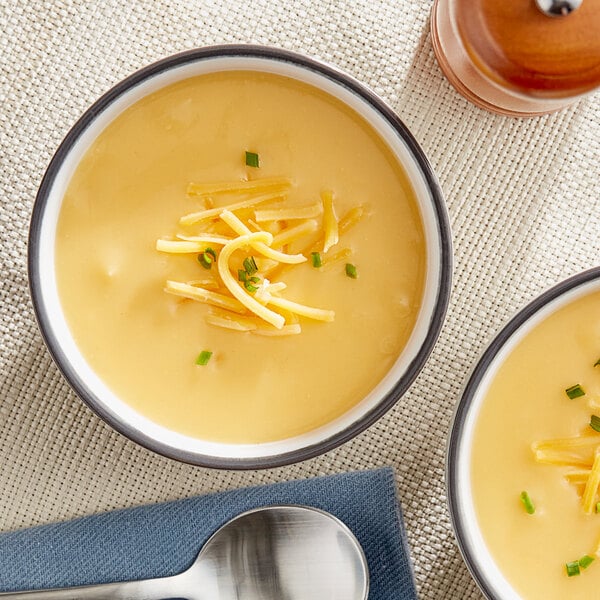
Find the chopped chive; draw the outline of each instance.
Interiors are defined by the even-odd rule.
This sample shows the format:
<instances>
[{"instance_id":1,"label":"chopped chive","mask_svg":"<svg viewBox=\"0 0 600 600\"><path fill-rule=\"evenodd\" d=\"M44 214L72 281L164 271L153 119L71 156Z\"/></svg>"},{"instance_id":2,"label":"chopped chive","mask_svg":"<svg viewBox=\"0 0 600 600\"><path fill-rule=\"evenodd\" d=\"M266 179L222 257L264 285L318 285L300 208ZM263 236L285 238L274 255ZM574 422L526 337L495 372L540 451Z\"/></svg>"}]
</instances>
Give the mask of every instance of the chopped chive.
<instances>
[{"instance_id":1,"label":"chopped chive","mask_svg":"<svg viewBox=\"0 0 600 600\"><path fill-rule=\"evenodd\" d=\"M204 252L206 254L210 255L215 260L218 258L214 249L210 247L207 247Z\"/></svg>"},{"instance_id":2,"label":"chopped chive","mask_svg":"<svg viewBox=\"0 0 600 600\"><path fill-rule=\"evenodd\" d=\"M259 277L253 276L251 277L249 277L248 280L249 281L252 283L259 283L260 281Z\"/></svg>"},{"instance_id":3,"label":"chopped chive","mask_svg":"<svg viewBox=\"0 0 600 600\"><path fill-rule=\"evenodd\" d=\"M213 260L211 256L205 252L199 254L197 258L201 265L206 269L211 269L212 264Z\"/></svg>"},{"instance_id":4,"label":"chopped chive","mask_svg":"<svg viewBox=\"0 0 600 600\"><path fill-rule=\"evenodd\" d=\"M600 503L599 501L596 505L596 513L600 513Z\"/></svg>"},{"instance_id":5,"label":"chopped chive","mask_svg":"<svg viewBox=\"0 0 600 600\"><path fill-rule=\"evenodd\" d=\"M592 415L590 421L590 427L595 430L595 431L600 432L600 418L596 415Z\"/></svg>"},{"instance_id":6,"label":"chopped chive","mask_svg":"<svg viewBox=\"0 0 600 600\"><path fill-rule=\"evenodd\" d=\"M204 366L208 364L209 361L212 356L212 352L211 351L203 350L198 356L195 361L196 365Z\"/></svg>"},{"instance_id":7,"label":"chopped chive","mask_svg":"<svg viewBox=\"0 0 600 600\"><path fill-rule=\"evenodd\" d=\"M255 260L253 256L248 256L250 257L245 258L243 262L243 265L245 270L248 275L252 275L257 272L258 268L256 264Z\"/></svg>"},{"instance_id":8,"label":"chopped chive","mask_svg":"<svg viewBox=\"0 0 600 600\"><path fill-rule=\"evenodd\" d=\"M535 512L535 507L527 491L522 491L520 495L520 498L524 506L527 513L530 514L534 514Z\"/></svg>"},{"instance_id":9,"label":"chopped chive","mask_svg":"<svg viewBox=\"0 0 600 600\"><path fill-rule=\"evenodd\" d=\"M348 277L355 279L357 278L357 270L354 264L346 263L345 268L345 272Z\"/></svg>"},{"instance_id":10,"label":"chopped chive","mask_svg":"<svg viewBox=\"0 0 600 600\"><path fill-rule=\"evenodd\" d=\"M245 159L246 165L251 167L258 168L259 166L259 156L257 153L245 151Z\"/></svg>"},{"instance_id":11,"label":"chopped chive","mask_svg":"<svg viewBox=\"0 0 600 600\"><path fill-rule=\"evenodd\" d=\"M594 364L593 366L596 367L596 366L600 366L600 357Z\"/></svg>"},{"instance_id":12,"label":"chopped chive","mask_svg":"<svg viewBox=\"0 0 600 600\"><path fill-rule=\"evenodd\" d=\"M246 271L242 269L238 269L238 280L242 282L246 282L247 280L247 273Z\"/></svg>"},{"instance_id":13,"label":"chopped chive","mask_svg":"<svg viewBox=\"0 0 600 600\"><path fill-rule=\"evenodd\" d=\"M319 252L311 252L312 266L316 268L318 268L322 266L322 261L321 256Z\"/></svg>"},{"instance_id":14,"label":"chopped chive","mask_svg":"<svg viewBox=\"0 0 600 600\"><path fill-rule=\"evenodd\" d=\"M586 569L589 567L594 560L594 557L593 557L589 555L586 555L579 559L578 563L581 568Z\"/></svg>"},{"instance_id":15,"label":"chopped chive","mask_svg":"<svg viewBox=\"0 0 600 600\"><path fill-rule=\"evenodd\" d=\"M574 562L569 562L565 564L566 568L567 574L570 577L578 575L580 575L580 569L579 562L577 561L572 561Z\"/></svg>"},{"instance_id":16,"label":"chopped chive","mask_svg":"<svg viewBox=\"0 0 600 600\"><path fill-rule=\"evenodd\" d=\"M567 395L570 399L574 399L585 395L585 391L584 390L579 383L574 385L566 389L565 391Z\"/></svg>"},{"instance_id":17,"label":"chopped chive","mask_svg":"<svg viewBox=\"0 0 600 600\"><path fill-rule=\"evenodd\" d=\"M247 281L245 282L244 283L244 287L250 292L256 292L258 288L248 281Z\"/></svg>"}]
</instances>

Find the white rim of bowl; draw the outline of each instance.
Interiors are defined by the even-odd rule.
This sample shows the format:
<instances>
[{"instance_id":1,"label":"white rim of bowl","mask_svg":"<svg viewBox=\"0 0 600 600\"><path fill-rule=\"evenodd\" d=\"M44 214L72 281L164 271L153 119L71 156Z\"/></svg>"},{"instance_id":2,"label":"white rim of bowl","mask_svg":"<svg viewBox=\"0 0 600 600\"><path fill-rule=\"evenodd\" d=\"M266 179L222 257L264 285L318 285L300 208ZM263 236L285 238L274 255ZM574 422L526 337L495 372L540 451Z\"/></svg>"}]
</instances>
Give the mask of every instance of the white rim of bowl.
<instances>
[{"instance_id":1,"label":"white rim of bowl","mask_svg":"<svg viewBox=\"0 0 600 600\"><path fill-rule=\"evenodd\" d=\"M491 600L520 600L521 596L499 570L478 527L471 490L470 461L474 430L484 397L499 367L525 335L554 312L581 297L600 290L600 267L595 267L567 279L547 290L519 311L496 335L483 353L470 375L454 413L446 455L446 466L448 502L451 519L460 550L466 565L485 596Z\"/></svg>"},{"instance_id":2,"label":"white rim of bowl","mask_svg":"<svg viewBox=\"0 0 600 600\"><path fill-rule=\"evenodd\" d=\"M349 76L330 66L291 52L267 47L246 45L228 45L195 49L172 56L143 68L116 85L87 110L67 135L50 162L37 194L30 225L28 262L30 289L36 317L45 342L56 364L75 391L95 412L115 429L141 445L161 454L182 461L208 467L238 469L268 468L298 462L323 453L347 441L368 427L395 404L420 372L435 343L444 320L451 287L452 259L450 227L441 189L426 157L413 137L394 112L370 90ZM65 189L81 157L101 131L125 109L146 95L175 82L198 75L223 70L263 71L290 77L314 86L336 97L363 117L377 132L402 164L418 198L425 235L428 257L423 303L413 332L405 349L390 371L370 394L349 411L334 421L314 431L288 439L260 444L227 444L200 440L174 432L153 422L122 401L101 381L78 350L61 309L54 273L54 251L55 229Z\"/></svg>"}]
</instances>

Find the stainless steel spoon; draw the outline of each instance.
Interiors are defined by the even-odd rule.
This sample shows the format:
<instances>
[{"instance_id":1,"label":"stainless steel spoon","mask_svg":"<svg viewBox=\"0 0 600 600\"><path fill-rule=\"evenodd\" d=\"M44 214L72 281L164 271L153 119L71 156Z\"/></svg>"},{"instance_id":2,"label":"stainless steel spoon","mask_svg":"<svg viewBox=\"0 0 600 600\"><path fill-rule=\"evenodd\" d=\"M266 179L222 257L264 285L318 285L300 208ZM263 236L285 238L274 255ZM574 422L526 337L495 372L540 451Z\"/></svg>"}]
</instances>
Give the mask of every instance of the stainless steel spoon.
<instances>
[{"instance_id":1,"label":"stainless steel spoon","mask_svg":"<svg viewBox=\"0 0 600 600\"><path fill-rule=\"evenodd\" d=\"M341 521L326 512L304 506L272 506L245 512L225 524L210 537L191 566L179 575L148 580L57 589L6 593L0 593L2 600L14 599L79 600L95 599L160 600L179 598L196 600L366 600L369 586L368 568L363 551L353 534Z\"/></svg>"}]
</instances>

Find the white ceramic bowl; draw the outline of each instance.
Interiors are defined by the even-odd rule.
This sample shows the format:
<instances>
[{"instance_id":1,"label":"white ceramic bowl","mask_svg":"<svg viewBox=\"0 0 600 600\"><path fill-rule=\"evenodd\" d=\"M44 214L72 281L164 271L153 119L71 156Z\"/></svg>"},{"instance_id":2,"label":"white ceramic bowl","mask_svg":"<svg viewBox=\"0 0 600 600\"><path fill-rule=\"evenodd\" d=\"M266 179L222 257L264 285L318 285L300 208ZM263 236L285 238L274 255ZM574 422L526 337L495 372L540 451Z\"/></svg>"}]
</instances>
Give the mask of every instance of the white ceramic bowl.
<instances>
[{"instance_id":1,"label":"white ceramic bowl","mask_svg":"<svg viewBox=\"0 0 600 600\"><path fill-rule=\"evenodd\" d=\"M57 365L76 392L95 412L116 429L133 440L163 455L199 465L223 468L264 468L300 461L326 451L348 440L376 421L402 396L422 368L439 333L447 305L451 281L451 237L445 206L439 186L426 158L415 140L393 111L374 94L355 80L331 67L299 55L276 49L244 45L201 48L170 57L142 69L118 84L95 103L72 128L52 159L39 189L31 221L29 245L29 269L31 293L38 322L46 343ZM268 72L293 78L311 85L336 97L365 118L378 133L405 168L416 195L424 228L428 257L423 303L414 330L405 349L391 370L373 391L351 410L326 426L306 434L275 442L260 444L224 444L188 437L162 427L135 411L112 392L94 372L80 352L67 325L59 299L54 266L56 225L66 187L81 158L101 131L129 106L158 89L189 77L223 70L247 70Z\"/></svg>"},{"instance_id":2,"label":"white ceramic bowl","mask_svg":"<svg viewBox=\"0 0 600 600\"><path fill-rule=\"evenodd\" d=\"M474 433L480 411L488 389L496 373L511 352L528 333L550 315L578 298L600 290L600 266L581 273L558 284L541 295L516 314L494 338L481 357L469 378L455 412L448 443L446 468L448 497L451 518L459 547L469 570L486 597L495 600L521 600L521 595L517 592L498 567L486 544L478 523L472 493L470 470Z\"/></svg>"}]
</instances>

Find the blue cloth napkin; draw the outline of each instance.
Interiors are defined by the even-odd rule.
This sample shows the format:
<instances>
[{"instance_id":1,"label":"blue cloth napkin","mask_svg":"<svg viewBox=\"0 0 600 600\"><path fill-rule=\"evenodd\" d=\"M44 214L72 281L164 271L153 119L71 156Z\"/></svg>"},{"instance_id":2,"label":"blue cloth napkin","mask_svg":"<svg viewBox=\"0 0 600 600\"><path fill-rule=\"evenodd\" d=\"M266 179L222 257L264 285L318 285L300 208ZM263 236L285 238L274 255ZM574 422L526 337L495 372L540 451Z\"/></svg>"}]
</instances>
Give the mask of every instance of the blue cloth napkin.
<instances>
[{"instance_id":1,"label":"blue cloth napkin","mask_svg":"<svg viewBox=\"0 0 600 600\"><path fill-rule=\"evenodd\" d=\"M417 600L402 518L397 498L393 470L384 468L241 489L169 502L114 511L69 521L0 534L0 591L61 587L169 576L183 571L192 563L203 544L214 531L237 514L261 506L280 504L301 504L323 509L338 517L352 530L364 549L369 566L371 583L369 600Z\"/></svg>"}]
</instances>

